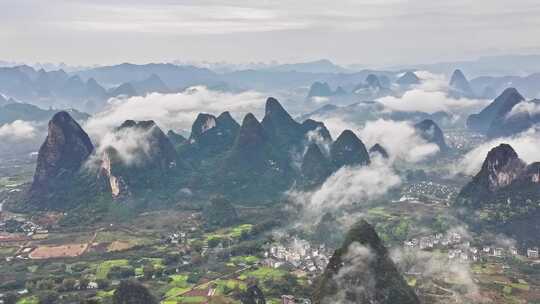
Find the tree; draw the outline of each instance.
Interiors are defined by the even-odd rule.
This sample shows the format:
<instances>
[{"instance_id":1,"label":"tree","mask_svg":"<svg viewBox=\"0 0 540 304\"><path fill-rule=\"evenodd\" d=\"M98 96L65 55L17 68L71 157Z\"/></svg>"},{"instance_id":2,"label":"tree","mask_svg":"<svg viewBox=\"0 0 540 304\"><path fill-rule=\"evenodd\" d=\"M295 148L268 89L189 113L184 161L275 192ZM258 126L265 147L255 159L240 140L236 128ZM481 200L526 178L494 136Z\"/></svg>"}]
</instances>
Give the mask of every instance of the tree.
<instances>
[{"instance_id":1,"label":"tree","mask_svg":"<svg viewBox=\"0 0 540 304\"><path fill-rule=\"evenodd\" d=\"M110 282L108 280L104 279L97 279L96 282L97 284L99 289L106 289L110 286Z\"/></svg>"},{"instance_id":2,"label":"tree","mask_svg":"<svg viewBox=\"0 0 540 304\"><path fill-rule=\"evenodd\" d=\"M55 284L54 284L53 280L49 279L43 279L45 280L41 280L36 283L36 288L39 290L50 290L54 289Z\"/></svg>"},{"instance_id":3,"label":"tree","mask_svg":"<svg viewBox=\"0 0 540 304\"><path fill-rule=\"evenodd\" d=\"M57 292L53 291L43 291L38 294L38 303L41 304L54 304L58 303L59 297Z\"/></svg>"},{"instance_id":4,"label":"tree","mask_svg":"<svg viewBox=\"0 0 540 304\"><path fill-rule=\"evenodd\" d=\"M113 298L113 304L157 304L158 302L155 297L151 294L145 286L141 284L131 280L126 280L121 282L119 286L114 293Z\"/></svg>"},{"instance_id":5,"label":"tree","mask_svg":"<svg viewBox=\"0 0 540 304\"><path fill-rule=\"evenodd\" d=\"M17 302L17 297L15 293L6 293L3 298L4 304L16 304Z\"/></svg>"},{"instance_id":6,"label":"tree","mask_svg":"<svg viewBox=\"0 0 540 304\"><path fill-rule=\"evenodd\" d=\"M86 290L88 287L89 281L90 283L89 279L85 278L81 278L79 282L80 289L82 290Z\"/></svg>"},{"instance_id":7,"label":"tree","mask_svg":"<svg viewBox=\"0 0 540 304\"><path fill-rule=\"evenodd\" d=\"M146 264L143 268L143 276L145 280L153 279L152 278L155 272L155 270L152 264L148 263L150 264Z\"/></svg>"},{"instance_id":8,"label":"tree","mask_svg":"<svg viewBox=\"0 0 540 304\"><path fill-rule=\"evenodd\" d=\"M76 280L71 278L65 278L62 282L58 289L60 290L58 291L70 291L75 290Z\"/></svg>"}]
</instances>

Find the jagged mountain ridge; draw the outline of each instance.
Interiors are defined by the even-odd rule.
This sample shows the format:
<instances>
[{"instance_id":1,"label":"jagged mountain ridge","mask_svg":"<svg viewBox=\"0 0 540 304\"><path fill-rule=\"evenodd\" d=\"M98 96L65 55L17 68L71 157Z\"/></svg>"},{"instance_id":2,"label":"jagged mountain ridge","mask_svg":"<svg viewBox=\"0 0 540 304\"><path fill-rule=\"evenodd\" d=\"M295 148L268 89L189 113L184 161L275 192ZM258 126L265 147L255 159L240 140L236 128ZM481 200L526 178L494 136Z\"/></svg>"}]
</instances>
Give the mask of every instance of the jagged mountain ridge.
<instances>
[{"instance_id":1,"label":"jagged mountain ridge","mask_svg":"<svg viewBox=\"0 0 540 304\"><path fill-rule=\"evenodd\" d=\"M297 181L301 184L312 186L320 185L326 177L343 166L367 165L370 161L368 152L360 139L352 132L347 130L333 143L329 132L323 123L308 119L302 123L295 122L276 99L268 98L265 116L260 123L253 114L247 114L244 118L241 127L227 111L216 117L210 114L200 114L193 124L192 133L187 140L175 133L169 132L168 136L152 121L126 121L111 133L116 140L125 140L136 134L140 149L129 148L133 158L129 162L115 145L99 147L96 152L89 150L79 159L78 168L93 155L92 162L98 160L97 165L100 169L99 178L93 183L106 185L106 192L110 192L114 198L129 197L136 200L138 195L152 190L164 197L172 199L178 195L181 188L181 194L200 195L223 194L227 196L247 200L263 197L270 199L280 195ZM303 164L297 168L293 167L293 154L302 152ZM84 132L77 124L76 130ZM171 137L177 140L173 145ZM46 157L43 152L39 159Z\"/></svg>"}]
</instances>

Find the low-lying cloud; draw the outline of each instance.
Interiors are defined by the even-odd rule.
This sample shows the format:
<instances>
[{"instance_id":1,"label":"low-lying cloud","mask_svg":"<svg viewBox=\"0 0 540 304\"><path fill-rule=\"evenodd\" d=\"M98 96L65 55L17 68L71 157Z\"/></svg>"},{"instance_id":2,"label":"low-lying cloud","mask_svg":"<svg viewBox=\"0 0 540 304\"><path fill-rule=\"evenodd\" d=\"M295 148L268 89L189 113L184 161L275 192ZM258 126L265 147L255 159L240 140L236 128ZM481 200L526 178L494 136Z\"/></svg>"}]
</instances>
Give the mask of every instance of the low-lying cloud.
<instances>
[{"instance_id":1,"label":"low-lying cloud","mask_svg":"<svg viewBox=\"0 0 540 304\"><path fill-rule=\"evenodd\" d=\"M486 100L463 98L454 98L449 96L449 91L448 80L445 76L431 73L424 71L419 71L415 74L423 81L420 84L405 92L401 97L389 96L379 98L377 101L385 106L385 108L392 111L415 112L423 112L431 114L442 111L454 114L459 114L464 112L468 113L485 107L490 102Z\"/></svg>"},{"instance_id":2,"label":"low-lying cloud","mask_svg":"<svg viewBox=\"0 0 540 304\"><path fill-rule=\"evenodd\" d=\"M532 116L539 115L540 113L540 102L526 101L527 102L522 102L514 106L510 112L511 113L508 113L507 117L510 117L517 114L527 113Z\"/></svg>"},{"instance_id":3,"label":"low-lying cloud","mask_svg":"<svg viewBox=\"0 0 540 304\"><path fill-rule=\"evenodd\" d=\"M362 203L379 198L386 194L389 190L401 184L400 178L387 162L379 159L374 159L372 163L368 166L343 167L328 178L321 187L314 191L309 192L297 191L290 191L289 194L290 199L303 210L303 215L313 223L318 222L313 219L320 219L327 211L332 213L357 204Z\"/></svg>"},{"instance_id":4,"label":"low-lying cloud","mask_svg":"<svg viewBox=\"0 0 540 304\"><path fill-rule=\"evenodd\" d=\"M31 122L21 120L17 120L13 122L1 125L0 128L0 137L1 139L13 142L35 139L37 131L33 123Z\"/></svg>"},{"instance_id":5,"label":"low-lying cloud","mask_svg":"<svg viewBox=\"0 0 540 304\"><path fill-rule=\"evenodd\" d=\"M114 149L117 153L117 155L125 165L138 165L144 163L144 160L151 156L150 153L151 149L149 139L152 129L144 130L133 128L124 128L114 132L110 132L104 135L96 149L95 156L99 158L110 148Z\"/></svg>"},{"instance_id":6,"label":"low-lying cloud","mask_svg":"<svg viewBox=\"0 0 540 304\"><path fill-rule=\"evenodd\" d=\"M265 96L259 92L251 91L236 94L214 91L202 86L196 86L179 93L169 94L152 93L145 96L138 96L125 99L114 98L109 101L110 105L107 109L91 117L86 123L84 127L92 138L99 139L126 120L154 120L165 132L169 129L178 130L189 130L197 115L202 112L218 115L222 112L229 111L237 119L241 119L247 112L252 112L256 115L262 113L264 105Z\"/></svg>"},{"instance_id":7,"label":"low-lying cloud","mask_svg":"<svg viewBox=\"0 0 540 304\"><path fill-rule=\"evenodd\" d=\"M462 157L452 170L453 174L458 174L475 175L480 169L489 151L493 148L503 143L510 144L522 160L529 163L540 161L540 129L538 125L524 132L512 137L494 139L480 145L469 152Z\"/></svg>"},{"instance_id":8,"label":"low-lying cloud","mask_svg":"<svg viewBox=\"0 0 540 304\"><path fill-rule=\"evenodd\" d=\"M408 162L416 162L421 161L437 153L439 149L437 145L432 143L428 143L417 134L415 128L411 123L404 121L396 121L380 119L368 122L358 133L360 137L368 147L378 143L384 147L387 151L391 160L400 160Z\"/></svg>"}]
</instances>

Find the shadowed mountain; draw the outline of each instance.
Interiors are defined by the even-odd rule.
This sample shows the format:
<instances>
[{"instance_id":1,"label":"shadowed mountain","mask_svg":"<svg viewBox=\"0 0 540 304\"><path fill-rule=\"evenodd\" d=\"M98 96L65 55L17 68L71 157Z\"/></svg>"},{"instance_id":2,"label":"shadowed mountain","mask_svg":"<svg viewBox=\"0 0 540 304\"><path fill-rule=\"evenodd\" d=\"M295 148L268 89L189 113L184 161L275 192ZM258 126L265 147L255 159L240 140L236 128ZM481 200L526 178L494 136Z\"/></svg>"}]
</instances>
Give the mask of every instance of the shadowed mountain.
<instances>
[{"instance_id":1,"label":"shadowed mountain","mask_svg":"<svg viewBox=\"0 0 540 304\"><path fill-rule=\"evenodd\" d=\"M118 139L136 142L135 148L131 148L128 155L123 154L127 152L116 150L124 148L120 146L102 147L103 154L99 156L101 159L100 167L101 171L100 177L107 181L114 198L125 197L130 196L133 192L166 187L172 178L172 175L177 174L181 175L182 171L185 167L183 163L179 163L176 151L173 145L169 139L158 126L152 121L139 121L127 120L119 127L114 132L114 136Z\"/></svg>"},{"instance_id":2,"label":"shadowed mountain","mask_svg":"<svg viewBox=\"0 0 540 304\"><path fill-rule=\"evenodd\" d=\"M370 74L366 77L365 81L357 85L352 91L355 94L360 98L370 100L389 95L393 92L390 89L383 85L383 81L381 80L382 76L380 77L374 74Z\"/></svg>"},{"instance_id":3,"label":"shadowed mountain","mask_svg":"<svg viewBox=\"0 0 540 304\"><path fill-rule=\"evenodd\" d=\"M240 127L236 121L232 117L229 112L224 112L217 117L210 114L206 114L202 113L198 115L192 126L191 135L188 141L182 150L181 155L189 159L200 160L218 155L227 153L231 149L238 134Z\"/></svg>"},{"instance_id":4,"label":"shadowed mountain","mask_svg":"<svg viewBox=\"0 0 540 304\"><path fill-rule=\"evenodd\" d=\"M172 130L170 130L167 132L167 136L173 145L176 146L183 144L187 139L183 136L182 135L177 133Z\"/></svg>"},{"instance_id":5,"label":"shadowed mountain","mask_svg":"<svg viewBox=\"0 0 540 304\"><path fill-rule=\"evenodd\" d=\"M124 83L119 86L110 90L109 89L108 95L111 97L120 97L118 96L127 97L132 97L138 95L137 92L131 83Z\"/></svg>"},{"instance_id":6,"label":"shadowed mountain","mask_svg":"<svg viewBox=\"0 0 540 304\"><path fill-rule=\"evenodd\" d=\"M36 168L32 184L29 193L29 199L31 203L40 209L53 209L62 208L64 204L69 204L61 196L56 195L60 192L65 192L70 185L72 179L79 171L94 149L94 147L89 137L75 120L66 112L57 112L50 121L48 127L48 135L39 150Z\"/></svg>"},{"instance_id":7,"label":"shadowed mountain","mask_svg":"<svg viewBox=\"0 0 540 304\"><path fill-rule=\"evenodd\" d=\"M475 95L471 87L469 82L461 70L457 69L453 73L450 80L449 87L450 85L450 90L449 95L457 98L465 97L468 98L473 98Z\"/></svg>"},{"instance_id":8,"label":"shadowed mountain","mask_svg":"<svg viewBox=\"0 0 540 304\"><path fill-rule=\"evenodd\" d=\"M448 150L448 146L446 144L442 130L439 127L433 120L427 119L415 124L415 129L423 139L430 143L436 144L439 148L441 152Z\"/></svg>"},{"instance_id":9,"label":"shadowed mountain","mask_svg":"<svg viewBox=\"0 0 540 304\"><path fill-rule=\"evenodd\" d=\"M313 97L328 97L334 95L334 93L328 84L329 83L323 82L314 82L311 86L307 96L308 98Z\"/></svg>"},{"instance_id":10,"label":"shadowed mountain","mask_svg":"<svg viewBox=\"0 0 540 304\"><path fill-rule=\"evenodd\" d=\"M408 87L414 85L420 84L420 79L415 73L411 71L407 71L407 72L396 80L396 83L401 86Z\"/></svg>"},{"instance_id":11,"label":"shadowed mountain","mask_svg":"<svg viewBox=\"0 0 540 304\"><path fill-rule=\"evenodd\" d=\"M487 133L488 138L503 137L508 137L527 130L540 122L540 112L535 109L540 109L540 100L536 99L529 101L524 101L514 106L510 112L503 117L501 117L493 121Z\"/></svg>"},{"instance_id":12,"label":"shadowed mountain","mask_svg":"<svg viewBox=\"0 0 540 304\"><path fill-rule=\"evenodd\" d=\"M470 115L467 120L467 126L472 130L483 133L489 133L493 125L494 131L497 127L496 125L501 123L512 109L516 105L524 100L523 96L514 88L508 88L491 103L479 113Z\"/></svg>"},{"instance_id":13,"label":"shadowed mountain","mask_svg":"<svg viewBox=\"0 0 540 304\"><path fill-rule=\"evenodd\" d=\"M301 169L301 182L303 187L309 188L318 185L322 184L326 179L326 178L332 174L332 164L321 151L317 144L313 143L309 145L309 146L303 158Z\"/></svg>"},{"instance_id":14,"label":"shadowed mountain","mask_svg":"<svg viewBox=\"0 0 540 304\"><path fill-rule=\"evenodd\" d=\"M376 156L377 155L385 159L387 159L389 158L389 154L388 153L380 144L376 143L376 144L372 146L369 150L370 159Z\"/></svg>"},{"instance_id":15,"label":"shadowed mountain","mask_svg":"<svg viewBox=\"0 0 540 304\"><path fill-rule=\"evenodd\" d=\"M331 150L331 158L333 163L336 168L340 168L344 166L364 165L368 165L370 161L369 155L364 144L353 132L349 130L344 130L341 134L332 145Z\"/></svg>"},{"instance_id":16,"label":"shadowed mountain","mask_svg":"<svg viewBox=\"0 0 540 304\"><path fill-rule=\"evenodd\" d=\"M248 198L257 197L262 198L275 195L280 188L283 191L289 187L292 181L293 175L293 171L290 165L288 154L283 154L272 141L271 137L261 123L250 113L245 116L233 146L229 153L225 159L221 169L214 180L219 181L221 186L234 197L241 197ZM268 114L271 116L275 114Z\"/></svg>"},{"instance_id":17,"label":"shadowed mountain","mask_svg":"<svg viewBox=\"0 0 540 304\"><path fill-rule=\"evenodd\" d=\"M371 225L363 220L354 225L347 234L341 247L337 249L331 258L323 275L315 289L313 300L314 304L346 303L411 304L420 304L418 297L399 272L391 259L387 250Z\"/></svg>"},{"instance_id":18,"label":"shadowed mountain","mask_svg":"<svg viewBox=\"0 0 540 304\"><path fill-rule=\"evenodd\" d=\"M130 82L138 95L145 95L151 93L168 93L171 91L158 75L152 74L149 78L139 81Z\"/></svg>"},{"instance_id":19,"label":"shadowed mountain","mask_svg":"<svg viewBox=\"0 0 540 304\"><path fill-rule=\"evenodd\" d=\"M304 136L304 133L300 124L294 120L275 98L269 97L266 102L265 115L261 123L261 124L273 143L280 149L288 149L292 146L300 144Z\"/></svg>"},{"instance_id":20,"label":"shadowed mountain","mask_svg":"<svg viewBox=\"0 0 540 304\"><path fill-rule=\"evenodd\" d=\"M324 123L316 121L311 119L306 119L302 124L302 129L308 138L312 136L317 136L324 141L326 141L331 142L332 140L331 134L324 124Z\"/></svg>"}]
</instances>

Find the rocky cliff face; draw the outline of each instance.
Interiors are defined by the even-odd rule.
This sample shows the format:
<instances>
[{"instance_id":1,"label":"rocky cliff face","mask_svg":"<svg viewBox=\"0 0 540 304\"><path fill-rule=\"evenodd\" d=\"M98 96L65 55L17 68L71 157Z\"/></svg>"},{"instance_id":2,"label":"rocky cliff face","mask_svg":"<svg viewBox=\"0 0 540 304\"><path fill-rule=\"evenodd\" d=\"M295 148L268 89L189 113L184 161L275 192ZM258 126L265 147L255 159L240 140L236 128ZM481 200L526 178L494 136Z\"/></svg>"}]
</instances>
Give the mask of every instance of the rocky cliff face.
<instances>
[{"instance_id":1,"label":"rocky cliff face","mask_svg":"<svg viewBox=\"0 0 540 304\"><path fill-rule=\"evenodd\" d=\"M31 200L36 202L47 201L59 180L64 179L71 175L77 173L94 149L94 147L89 137L76 121L66 112L62 111L55 114L48 124L48 135L39 150L36 168L30 192L30 196Z\"/></svg>"},{"instance_id":2,"label":"rocky cliff face","mask_svg":"<svg viewBox=\"0 0 540 304\"><path fill-rule=\"evenodd\" d=\"M371 225L362 220L353 226L347 235L341 247L335 251L315 291L313 298L313 304L347 303L408 304L421 303L413 290L409 287L391 259L387 250Z\"/></svg>"},{"instance_id":3,"label":"rocky cliff face","mask_svg":"<svg viewBox=\"0 0 540 304\"><path fill-rule=\"evenodd\" d=\"M462 190L462 194L473 195L484 195L487 193L493 193L500 189L510 185L522 173L526 166L524 162L520 159L517 154L511 146L506 144L502 144L489 151L483 164L481 169L469 184Z\"/></svg>"},{"instance_id":4,"label":"rocky cliff face","mask_svg":"<svg viewBox=\"0 0 540 304\"><path fill-rule=\"evenodd\" d=\"M361 165L368 165L370 161L369 155L364 144L353 132L349 130L344 130L341 134L332 145L331 150L331 156L333 164L336 168L340 168L344 166Z\"/></svg>"},{"instance_id":5,"label":"rocky cliff face","mask_svg":"<svg viewBox=\"0 0 540 304\"><path fill-rule=\"evenodd\" d=\"M540 240L540 226L537 220L540 215L540 163L525 164L510 145L502 144L489 151L480 171L460 192L456 201L459 216L476 226L506 234L519 241L535 244ZM481 218L477 214L482 214Z\"/></svg>"},{"instance_id":6,"label":"rocky cliff face","mask_svg":"<svg viewBox=\"0 0 540 304\"><path fill-rule=\"evenodd\" d=\"M180 169L184 169L184 166L179 166L176 151L173 145L169 139L157 125L152 121L138 121L128 120L115 130L116 137L128 137L140 144L129 151L132 160L130 161L120 151L122 147L115 146L101 147L100 164L100 171L99 178L105 181L114 199L131 197L132 192L143 190L142 188L147 188L156 189L167 184L170 180L170 176L174 173L181 175Z\"/></svg>"}]
</instances>

